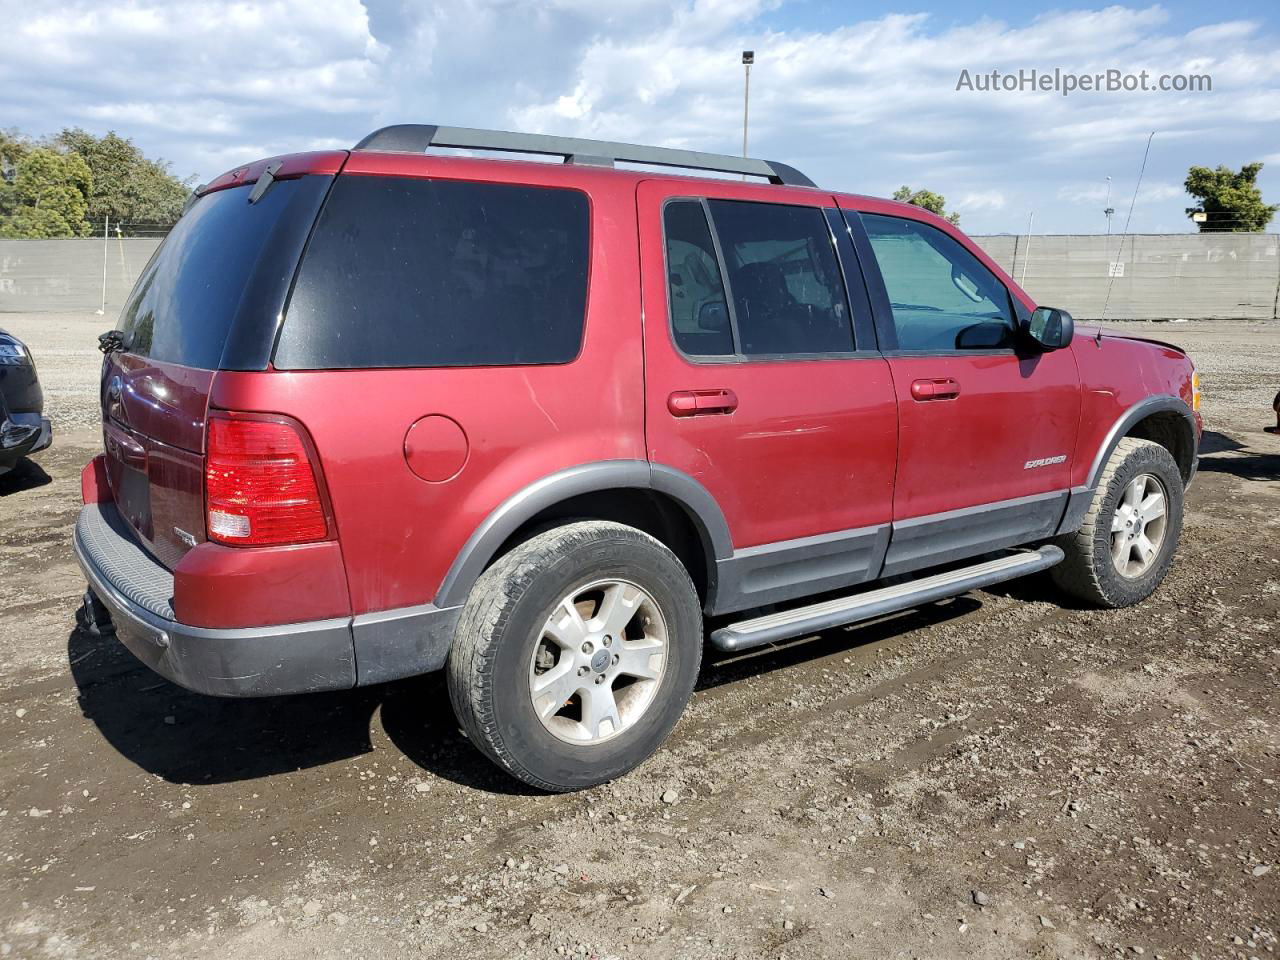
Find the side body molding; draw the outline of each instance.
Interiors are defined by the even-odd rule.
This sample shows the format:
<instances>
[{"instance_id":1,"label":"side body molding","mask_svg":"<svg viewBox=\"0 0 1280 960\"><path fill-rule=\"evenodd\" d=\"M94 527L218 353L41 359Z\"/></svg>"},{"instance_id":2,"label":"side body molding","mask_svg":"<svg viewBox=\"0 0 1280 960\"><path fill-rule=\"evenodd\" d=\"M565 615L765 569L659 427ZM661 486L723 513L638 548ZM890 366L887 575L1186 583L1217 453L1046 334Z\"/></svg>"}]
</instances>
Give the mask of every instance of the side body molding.
<instances>
[{"instance_id":1,"label":"side body molding","mask_svg":"<svg viewBox=\"0 0 1280 960\"><path fill-rule=\"evenodd\" d=\"M1080 528L1096 490L1102 471L1118 444L1136 424L1154 414L1170 412L1180 414L1185 421L1192 446L1191 470L1187 483L1194 477L1198 456L1198 440L1194 413L1185 401L1178 397L1166 394L1147 397L1127 409L1116 421L1106 435L1092 462L1084 484L1071 489L1067 508L1056 533L1061 534L1074 532Z\"/></svg>"},{"instance_id":2,"label":"side body molding","mask_svg":"<svg viewBox=\"0 0 1280 960\"><path fill-rule=\"evenodd\" d=\"M702 539L704 551L714 564L708 575L715 580L714 563L732 556L732 543L723 513L710 493L694 478L672 468L639 460L611 460L577 465L546 476L512 495L491 512L466 542L444 578L435 600L435 607L445 609L462 605L475 582L504 542L522 525L541 511L574 496L601 491L623 489L646 489L666 494L678 502L686 511Z\"/></svg>"}]
</instances>

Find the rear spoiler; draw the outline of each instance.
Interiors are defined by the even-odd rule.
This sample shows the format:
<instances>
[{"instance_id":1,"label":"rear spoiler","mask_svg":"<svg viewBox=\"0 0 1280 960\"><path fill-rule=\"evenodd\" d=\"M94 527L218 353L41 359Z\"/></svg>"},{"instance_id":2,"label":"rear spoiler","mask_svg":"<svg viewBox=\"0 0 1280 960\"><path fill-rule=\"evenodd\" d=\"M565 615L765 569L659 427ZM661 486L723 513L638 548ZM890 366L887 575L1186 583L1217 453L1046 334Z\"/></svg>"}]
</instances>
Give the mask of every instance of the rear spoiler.
<instances>
[{"instance_id":1,"label":"rear spoiler","mask_svg":"<svg viewBox=\"0 0 1280 960\"><path fill-rule=\"evenodd\" d=\"M285 155L258 160L224 173L196 189L188 200L188 206L200 197L215 191L256 183L269 174L268 185L271 180L290 179L310 174L335 175L341 170L349 155L347 150L335 150Z\"/></svg>"}]
</instances>

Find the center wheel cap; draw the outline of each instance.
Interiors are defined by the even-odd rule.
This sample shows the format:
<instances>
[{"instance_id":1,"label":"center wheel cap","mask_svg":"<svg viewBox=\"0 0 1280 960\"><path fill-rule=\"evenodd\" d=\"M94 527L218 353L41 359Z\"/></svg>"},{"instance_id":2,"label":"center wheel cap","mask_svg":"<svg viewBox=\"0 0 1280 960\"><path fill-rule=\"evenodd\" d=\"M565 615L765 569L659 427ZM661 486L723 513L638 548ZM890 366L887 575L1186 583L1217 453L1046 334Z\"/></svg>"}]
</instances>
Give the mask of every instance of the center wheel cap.
<instances>
[{"instance_id":1,"label":"center wheel cap","mask_svg":"<svg viewBox=\"0 0 1280 960\"><path fill-rule=\"evenodd\" d=\"M598 673L603 673L611 662L612 656L608 649L599 649L592 657L590 663L591 669Z\"/></svg>"}]
</instances>

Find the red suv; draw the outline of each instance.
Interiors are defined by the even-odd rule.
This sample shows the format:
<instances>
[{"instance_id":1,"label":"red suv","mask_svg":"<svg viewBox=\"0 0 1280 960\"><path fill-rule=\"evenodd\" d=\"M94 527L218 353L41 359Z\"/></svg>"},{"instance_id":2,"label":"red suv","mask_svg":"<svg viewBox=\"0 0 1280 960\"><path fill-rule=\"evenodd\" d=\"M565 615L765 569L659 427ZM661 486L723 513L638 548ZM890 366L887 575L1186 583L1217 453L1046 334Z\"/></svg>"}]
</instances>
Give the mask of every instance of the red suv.
<instances>
[{"instance_id":1,"label":"red suv","mask_svg":"<svg viewBox=\"0 0 1280 960\"><path fill-rule=\"evenodd\" d=\"M915 206L821 190L785 164L676 150L411 124L376 131L351 150L294 155L248 164L205 185L138 280L117 330L102 337L104 451L85 468L75 547L90 587L81 616L90 628L114 625L126 646L156 671L191 690L236 697L296 693L377 683L444 668L457 717L475 745L513 775L547 791L580 788L617 777L650 755L674 726L695 684L709 615L713 647L737 651L884 614L1046 568L1068 592L1104 607L1136 603L1155 590L1172 561L1201 434L1197 375L1179 348L1095 331L1077 333L1067 312L1039 306L957 228ZM427 150L440 147L559 156L565 163L486 159ZM613 169L617 161L664 170Z\"/></svg>"}]
</instances>

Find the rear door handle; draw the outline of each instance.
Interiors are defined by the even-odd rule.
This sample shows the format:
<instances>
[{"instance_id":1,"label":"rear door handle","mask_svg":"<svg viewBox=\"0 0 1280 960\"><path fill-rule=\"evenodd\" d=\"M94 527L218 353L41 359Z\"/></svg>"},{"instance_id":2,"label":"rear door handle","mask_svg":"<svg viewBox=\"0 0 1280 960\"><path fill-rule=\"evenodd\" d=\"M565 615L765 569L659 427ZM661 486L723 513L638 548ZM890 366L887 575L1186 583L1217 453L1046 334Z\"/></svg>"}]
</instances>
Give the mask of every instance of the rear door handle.
<instances>
[{"instance_id":1,"label":"rear door handle","mask_svg":"<svg viewBox=\"0 0 1280 960\"><path fill-rule=\"evenodd\" d=\"M957 381L952 378L919 379L912 383L911 392L913 399L917 401L923 401L953 399L960 395L960 387Z\"/></svg>"},{"instance_id":2,"label":"rear door handle","mask_svg":"<svg viewBox=\"0 0 1280 960\"><path fill-rule=\"evenodd\" d=\"M708 390L687 390L675 391L669 395L667 403L668 409L672 416L682 417L731 414L736 410L738 403L737 395L730 389L710 389Z\"/></svg>"}]
</instances>

